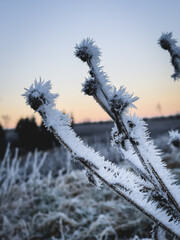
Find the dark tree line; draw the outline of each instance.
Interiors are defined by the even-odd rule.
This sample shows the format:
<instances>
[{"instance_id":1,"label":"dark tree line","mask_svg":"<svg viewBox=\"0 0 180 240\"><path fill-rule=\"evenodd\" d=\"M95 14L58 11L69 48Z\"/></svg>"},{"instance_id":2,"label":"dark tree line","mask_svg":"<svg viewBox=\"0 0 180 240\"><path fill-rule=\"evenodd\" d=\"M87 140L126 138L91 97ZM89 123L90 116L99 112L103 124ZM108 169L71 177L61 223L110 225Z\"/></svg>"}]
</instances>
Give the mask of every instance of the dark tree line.
<instances>
[{"instance_id":1,"label":"dark tree line","mask_svg":"<svg viewBox=\"0 0 180 240\"><path fill-rule=\"evenodd\" d=\"M0 124L0 157L1 159L4 155L6 147L6 143L5 132L2 126Z\"/></svg>"},{"instance_id":2,"label":"dark tree line","mask_svg":"<svg viewBox=\"0 0 180 240\"><path fill-rule=\"evenodd\" d=\"M23 118L18 121L18 122L15 129L14 128L14 132L17 137L14 141L14 139L6 139L6 131L8 130L4 130L2 126L0 124L0 159L2 159L6 150L8 142L11 144L11 149L19 148L19 149L20 154L26 153L30 151L34 151L36 148L40 150L47 150L60 145L58 141L56 139L53 134L48 131L42 122L40 126L39 127L36 123L35 118L27 118L23 119Z\"/></svg>"},{"instance_id":3,"label":"dark tree line","mask_svg":"<svg viewBox=\"0 0 180 240\"><path fill-rule=\"evenodd\" d=\"M58 141L55 138L53 134L48 131L47 130L43 124L43 122L39 127L36 123L34 118L28 119L30 118L26 118L24 119L20 119L16 126L15 130L18 136L17 147L21 150L28 151L32 151L36 148L38 148L40 150L44 150L52 148L59 145Z\"/></svg>"}]
</instances>

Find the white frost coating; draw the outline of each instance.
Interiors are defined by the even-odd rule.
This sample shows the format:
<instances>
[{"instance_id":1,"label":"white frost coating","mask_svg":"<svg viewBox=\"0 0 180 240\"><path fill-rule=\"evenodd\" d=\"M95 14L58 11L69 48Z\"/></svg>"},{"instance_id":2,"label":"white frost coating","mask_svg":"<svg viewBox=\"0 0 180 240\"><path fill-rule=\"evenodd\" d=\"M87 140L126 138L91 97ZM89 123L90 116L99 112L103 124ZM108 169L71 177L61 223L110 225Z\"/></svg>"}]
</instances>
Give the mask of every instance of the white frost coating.
<instances>
[{"instance_id":1,"label":"white frost coating","mask_svg":"<svg viewBox=\"0 0 180 240\"><path fill-rule=\"evenodd\" d=\"M121 99L122 102L127 103L128 103L129 107L132 108L136 108L136 106L132 103L138 100L139 99L138 97L134 97L133 94L129 94L126 90L127 89L123 86L122 86L118 89L120 90L117 90L115 94L116 94L119 99Z\"/></svg>"},{"instance_id":2,"label":"white frost coating","mask_svg":"<svg viewBox=\"0 0 180 240\"><path fill-rule=\"evenodd\" d=\"M167 240L166 236L166 232L160 227L158 227L157 231L157 235L158 239L163 240Z\"/></svg>"},{"instance_id":3,"label":"white frost coating","mask_svg":"<svg viewBox=\"0 0 180 240\"><path fill-rule=\"evenodd\" d=\"M112 130L112 136L113 140L111 140L111 145L122 155L123 159L124 159L129 162L132 167L136 169L141 171L141 172L145 174L146 172L139 158L135 153L133 147L132 149L131 143L130 145L127 139L125 144L128 151L119 146L118 146L117 142L119 141L119 144L121 142L123 138L123 134L117 135L116 135L118 132L116 125Z\"/></svg>"},{"instance_id":4,"label":"white frost coating","mask_svg":"<svg viewBox=\"0 0 180 240\"><path fill-rule=\"evenodd\" d=\"M69 126L69 119L63 115L62 117L62 113L54 109L50 109L49 106L45 105L43 109L46 113L46 119L45 123L48 128L52 126L55 130L58 136L60 136L64 143L72 150L72 154L74 154L78 157L84 158L86 160L91 164L97 168L97 173L101 175L104 179L107 179L109 183L116 184L120 184L126 188L131 189L138 183L138 184L143 183L144 185L144 181L135 175L128 171L127 170L118 168L117 166L109 161L105 160L98 152L96 152L91 148L86 146L74 132Z\"/></svg>"},{"instance_id":5,"label":"white frost coating","mask_svg":"<svg viewBox=\"0 0 180 240\"><path fill-rule=\"evenodd\" d=\"M103 67L99 66L97 66L93 61L91 64L96 77L96 79L100 89L97 93L97 95L99 98L107 108L110 112L111 108L111 101L115 98L120 101L118 102L123 104L122 105L125 103L127 105L125 109L126 110L129 108L136 108L134 104L133 103L138 100L138 97L134 97L133 94L128 94L130 93L126 92L126 88L122 86L117 90L115 86L113 86L110 82L107 74L103 71ZM103 92L105 95L101 97L100 94L103 95Z\"/></svg>"},{"instance_id":6,"label":"white frost coating","mask_svg":"<svg viewBox=\"0 0 180 240\"><path fill-rule=\"evenodd\" d=\"M133 103L134 102L138 99L137 97L133 97L133 94L131 94L127 93L125 88L121 86L119 90L118 90L112 85L110 84L108 76L103 70L103 66L99 66L101 53L98 47L95 45L93 40L88 38L89 39L84 39L80 44L75 46L75 55L81 59L82 61L87 62L90 68L90 71L93 72L93 76L97 82L97 88L98 86L97 93L97 97L102 100L101 101L108 111L111 109L110 102L115 96L116 95L119 99L120 101L125 103L129 106L126 107L135 107Z\"/></svg>"},{"instance_id":7,"label":"white frost coating","mask_svg":"<svg viewBox=\"0 0 180 240\"><path fill-rule=\"evenodd\" d=\"M76 44L75 49L75 55L78 56L79 56L80 53L80 55L82 60L85 61L85 58L88 57L88 56L84 55L84 51L85 52L89 55L89 60L90 59L97 64L98 64L98 63L100 59L101 53L99 48L95 45L93 40L89 38L85 39L79 44L80 45Z\"/></svg>"},{"instance_id":8,"label":"white frost coating","mask_svg":"<svg viewBox=\"0 0 180 240\"><path fill-rule=\"evenodd\" d=\"M88 147L79 139L71 128L68 117L54 108L54 100L57 95L50 95L51 84L49 83L43 86L44 82L36 83L28 90L25 92L26 101L31 107L39 112L42 116L46 126L52 131L71 153L74 158L84 164L88 170L93 171L89 175L89 180L97 186L100 186L101 181L108 185L116 192L123 196L167 231L173 232L180 236L180 198L176 192L180 192L180 187L176 185L173 175L166 168L160 157L160 152L149 139L149 134L147 130L146 123L135 115L131 116L129 113L129 108L135 107L134 103L138 98L126 92L126 88L122 87L118 90L110 84L107 76L99 65L100 61L100 52L98 48L90 38L82 41L80 45L76 45L75 55L88 64L90 76L83 85L84 92L89 95L92 95L95 99L111 117L115 122L115 127L112 133L113 138L112 142L125 159L127 159L134 167L134 172L127 171L119 168L114 164L104 159L99 153ZM175 70L175 75L180 74L180 69L178 65L179 57L177 54L179 51L175 45L175 40L171 40L171 35L167 35L164 39L161 38L160 43L162 47L170 52ZM100 181L96 181L98 176ZM138 173L138 176L134 173Z\"/></svg>"},{"instance_id":9,"label":"white frost coating","mask_svg":"<svg viewBox=\"0 0 180 240\"><path fill-rule=\"evenodd\" d=\"M138 157L135 153L133 149L131 148L133 147L129 147L128 151L126 151L122 149L121 148L121 152L118 148L118 151L124 155L124 159L128 161L133 165L135 165L135 167L141 171L141 172L146 173L146 172L143 166Z\"/></svg>"},{"instance_id":10,"label":"white frost coating","mask_svg":"<svg viewBox=\"0 0 180 240\"><path fill-rule=\"evenodd\" d=\"M156 185L161 189L162 187L157 179L156 172L160 178L159 180L164 182L167 189L179 205L180 200L176 193L180 190L180 189L175 183L174 176L165 168L160 156L161 152L154 146L153 142L149 140L149 134L147 128L147 124L140 118L135 115L131 116L125 115L129 112L127 110L120 115L128 131L129 135L132 139L138 143L138 148L142 157L145 161L145 163L149 172L152 172L152 168L148 165L151 164L155 171L152 176ZM106 78L102 78L98 74L98 67L93 66L100 82L103 90L105 93L106 99L109 100L116 94L117 98L121 99L122 103L128 103L128 107L135 107L132 103L138 99L125 92L125 88L121 87L118 92L116 89L110 86L108 89L109 83ZM132 166L134 164L136 168L137 168L142 172L147 173L139 159L139 156L136 155L133 149L127 139L125 142L127 149L126 151L121 147L115 147L123 154L124 158L131 162ZM110 111L109 101L105 101L105 97L100 95L98 91L97 95L107 107ZM128 124L128 120L134 125L131 129ZM121 139L123 136L118 135ZM170 43L174 43L173 39Z\"/></svg>"},{"instance_id":11,"label":"white frost coating","mask_svg":"<svg viewBox=\"0 0 180 240\"><path fill-rule=\"evenodd\" d=\"M52 107L55 106L55 99L60 95L58 94L52 94L50 91L52 87L50 81L46 81L46 82L41 80L41 77L39 81L35 80L34 82L35 83L31 85L29 89L26 89L25 87L26 92L21 96L24 96L26 100L26 104L29 105L31 105L31 102L32 98L39 99L42 103L43 104L47 104ZM36 110L38 110L37 108Z\"/></svg>"},{"instance_id":12,"label":"white frost coating","mask_svg":"<svg viewBox=\"0 0 180 240\"><path fill-rule=\"evenodd\" d=\"M69 125L70 125L68 117L54 108L52 108L52 103L48 104L46 100L39 108L39 110L44 117L44 121L46 125L50 130L54 129L55 133L60 137L62 142L66 145L73 155L79 158L83 158L91 168L94 172L98 177L98 175L108 183L112 185L118 191L125 196L127 200L132 201L141 209L147 214L149 214L160 221L160 222L180 236L180 223L177 223L173 220L169 221L171 217L167 214L165 210L159 209L157 207L157 203L148 201L145 193L143 193L143 186L148 185L144 181L130 171L118 168L115 164L105 160L100 154L96 152L92 149L84 145L84 144L76 135ZM31 93L34 93L34 90L31 85L31 90L27 91L29 95L26 92L26 98L32 98ZM41 93L39 89L37 89L39 93ZM48 92L46 96L49 96ZM46 97L45 93L43 97ZM150 184L148 187L152 187ZM36 88L38 85L36 83Z\"/></svg>"},{"instance_id":13,"label":"white frost coating","mask_svg":"<svg viewBox=\"0 0 180 240\"><path fill-rule=\"evenodd\" d=\"M91 163L98 168L97 173L102 177L108 182L114 184L121 184L126 188L131 190L123 192L127 197L127 198L131 199L135 202L147 212L172 229L176 234L180 235L180 224L178 224L173 221L169 222L170 216L163 210L157 208L157 204L152 202L148 202L144 194L140 192L141 188L135 182L143 181L136 177L131 173L123 169L120 169L110 162L104 160L104 158L99 155L100 154L95 152L91 149L86 147L80 139L76 137L73 131L69 129L68 124L64 124L64 118L63 120L63 124L58 124L61 122L56 119L57 110L54 114L46 109L49 106L45 106L45 111L49 113L47 115L47 125L52 126L57 130L58 135L62 137L63 141L65 139L65 143L70 146L74 153L78 156L86 159L90 163ZM111 170L107 171L108 167Z\"/></svg>"},{"instance_id":14,"label":"white frost coating","mask_svg":"<svg viewBox=\"0 0 180 240\"><path fill-rule=\"evenodd\" d=\"M170 192L178 204L180 205L180 195L178 194L176 194L180 192L180 186L175 183L176 181L174 175L164 166L166 166L159 155L159 152L154 145L152 141L148 141L142 145L139 146L141 152L143 157L146 161L146 158L153 167L158 174L161 179L164 183L169 192ZM161 186L159 184L159 182L157 182L155 177L154 175L154 179L158 185L161 190ZM150 167L149 169L151 169Z\"/></svg>"},{"instance_id":15,"label":"white frost coating","mask_svg":"<svg viewBox=\"0 0 180 240\"><path fill-rule=\"evenodd\" d=\"M147 123L146 123L139 117L135 114L131 115L132 114L128 115L124 114L123 113L122 118L131 137L140 143L146 141L149 137L149 133L147 127ZM130 127L128 123L129 122L131 122L133 125L133 127Z\"/></svg>"},{"instance_id":16,"label":"white frost coating","mask_svg":"<svg viewBox=\"0 0 180 240\"><path fill-rule=\"evenodd\" d=\"M99 62L97 66L93 61L92 63L92 67L94 72L96 76L96 80L97 80L99 84L101 89L103 89L104 93L109 97L109 99L113 96L116 90L114 86L110 84L108 76L103 70L103 66L99 66Z\"/></svg>"},{"instance_id":17,"label":"white frost coating","mask_svg":"<svg viewBox=\"0 0 180 240\"><path fill-rule=\"evenodd\" d=\"M105 110L106 112L106 108L110 113L110 108L107 100L102 92L98 87L96 93L96 94L99 100L100 98L101 100L101 101L105 107L104 111ZM98 100L96 99L95 99L96 101Z\"/></svg>"},{"instance_id":18,"label":"white frost coating","mask_svg":"<svg viewBox=\"0 0 180 240\"><path fill-rule=\"evenodd\" d=\"M102 67L99 67L100 61L96 62L89 59L88 58L87 63L90 69L90 74L94 79L93 84L97 83L97 91L94 91L92 95L95 99L105 110L115 122L115 127L112 132L112 145L121 153L123 157L129 161L134 168L140 175L153 184L154 191L157 191L161 199L156 199L154 194L151 199L156 201L163 205L163 200L167 208L170 207L169 213L172 209L177 212L176 218L180 211L179 202L180 204L180 198L177 193L180 189L175 183L174 177L165 167L160 156L161 152L154 146L153 142L148 139L150 139L146 124L143 120L135 115L131 116L128 111L130 107L135 107L133 103L138 99L127 93L124 87L120 87L118 91L109 82L107 75L103 72ZM180 76L180 50L176 45L176 40L172 39L172 33L168 34L164 34L159 41L161 47L169 51L172 58L172 63L175 69L175 73L173 76L175 79ZM104 175L109 182L110 180L109 175Z\"/></svg>"},{"instance_id":19,"label":"white frost coating","mask_svg":"<svg viewBox=\"0 0 180 240\"><path fill-rule=\"evenodd\" d=\"M173 221L175 220L170 221L170 217L166 211L161 209L162 208L158 208L157 204L154 202L149 202L148 203L147 198L143 198L142 196L138 194L130 193L128 197L129 197L132 199L139 205L148 213L151 214L162 223L170 229L172 229L179 237L180 235L180 222L179 222Z\"/></svg>"},{"instance_id":20,"label":"white frost coating","mask_svg":"<svg viewBox=\"0 0 180 240\"><path fill-rule=\"evenodd\" d=\"M79 157L83 158L96 167L99 174L106 179L107 178L110 183L115 184L119 184L123 186L128 189L135 188L136 183L140 184L145 185L144 181L135 175L128 171L123 169L118 168L115 164L105 160L99 153L94 151L93 149L88 147L79 139L74 132L70 127L70 120L67 115L65 115L61 112L53 108L54 104L54 100L57 96L57 94L51 94L50 92L51 86L49 82L45 83L40 80L40 82L35 81L35 85L31 85L30 89L26 89L25 97L27 102L35 96L36 99L37 94L34 96L34 92L38 93L40 97L43 93L44 98L48 97L48 99L53 99L53 102L49 101L45 101L45 105L44 103L39 107L38 111L45 113L45 120L44 118L45 125L50 129L52 126L59 137L60 136L64 143L71 149L72 153Z\"/></svg>"}]
</instances>

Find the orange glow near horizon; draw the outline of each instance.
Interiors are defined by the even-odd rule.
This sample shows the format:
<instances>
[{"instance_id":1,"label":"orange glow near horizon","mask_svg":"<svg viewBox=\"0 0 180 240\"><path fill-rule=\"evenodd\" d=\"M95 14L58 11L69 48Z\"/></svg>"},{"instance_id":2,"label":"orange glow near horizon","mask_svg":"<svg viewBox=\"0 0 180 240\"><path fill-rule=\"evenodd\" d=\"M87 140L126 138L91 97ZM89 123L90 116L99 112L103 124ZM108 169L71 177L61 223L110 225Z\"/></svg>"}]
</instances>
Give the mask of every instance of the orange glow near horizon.
<instances>
[{"instance_id":1,"label":"orange glow near horizon","mask_svg":"<svg viewBox=\"0 0 180 240\"><path fill-rule=\"evenodd\" d=\"M160 107L158 109L158 103L155 104L151 102L147 102L144 105L140 98L136 103L137 109L132 109L131 113L135 113L139 116L142 117L146 117L148 118L153 117L166 116L180 114L178 101L177 103L176 98L174 106L173 103L168 101L168 99L164 99L161 106L161 103L159 103ZM65 109L65 112L68 113L68 112L73 115L75 122L75 123L90 122L107 121L111 120L107 114L99 107L97 103L93 102L85 102L86 105L81 104L74 110L76 111L71 110ZM19 119L28 117L29 118L35 117L36 121L38 125L40 124L42 120L38 113L34 113L34 111L27 106L24 106L21 110L19 109L9 109L10 111L5 113L10 117L9 122L5 122L5 120L2 120L1 123L5 128L15 128ZM18 112L20 111L21 113Z\"/></svg>"},{"instance_id":2,"label":"orange glow near horizon","mask_svg":"<svg viewBox=\"0 0 180 240\"><path fill-rule=\"evenodd\" d=\"M173 82L172 79L167 79L164 84L159 80L160 84L154 87L150 83L146 90L145 88L147 84L145 83L141 88L134 86L136 94L134 95L140 96L139 100L135 104L138 109L132 109L132 113L136 112L137 116L144 117L166 116L171 115L180 114L180 82ZM90 121L88 122L106 121L111 119L109 117L92 98L81 93L79 89L74 88L71 93L66 88L57 100L57 109L66 113L72 114L76 123L85 122ZM35 117L37 124L41 124L41 119L39 115L33 111L30 107L25 105L25 101L21 95L22 94L17 94L17 96L10 96L6 102L6 104L2 99L0 102L0 124L5 128L14 128L19 120L19 119L29 117ZM3 119L3 116L9 116L9 120ZM53 89L54 90L56 86L54 86Z\"/></svg>"},{"instance_id":3,"label":"orange glow near horizon","mask_svg":"<svg viewBox=\"0 0 180 240\"><path fill-rule=\"evenodd\" d=\"M102 52L101 63L111 82L117 87L124 85L129 93L134 92L140 99L135 103L137 107L136 114L142 117L166 116L180 113L180 80L174 82L171 76L174 70L170 62L170 56L168 52L160 48L157 42L163 32L173 32L173 38L178 39L177 46L180 46L180 31L178 24L180 1L171 2L166 0L164 4L157 1L139 1L102 1L79 1L42 1L2 1L0 9L1 25L0 52L0 64L1 68L0 75L0 124L5 128L14 128L20 119L34 116L39 125L42 119L26 105L22 95L24 87L28 88L33 82L36 77L52 81L52 90L61 94L57 101L57 108L73 115L76 123L86 121L105 121L110 119L92 98L85 96L81 93L81 85L88 74L88 66L74 56L74 46L88 36L93 39Z\"/></svg>"},{"instance_id":4,"label":"orange glow near horizon","mask_svg":"<svg viewBox=\"0 0 180 240\"><path fill-rule=\"evenodd\" d=\"M1 121L4 128L10 129L15 128L18 122L21 118L30 118L35 117L36 121L37 124L40 125L42 121L42 120L38 114L33 114L31 115L23 115L15 117L14 118L10 117L10 119L8 123L6 123L3 121ZM91 118L85 117L83 115L82 119L80 116L75 117L75 123L92 122L107 121L111 120L109 116L105 113L102 114L100 114L93 117L95 118ZM155 110L155 112L151 114L148 112L144 112L136 111L136 114L141 117L144 118L158 117L163 116L168 116L173 115L180 114L180 110L179 112L174 111L168 112L166 112L162 115L158 114Z\"/></svg>"}]
</instances>

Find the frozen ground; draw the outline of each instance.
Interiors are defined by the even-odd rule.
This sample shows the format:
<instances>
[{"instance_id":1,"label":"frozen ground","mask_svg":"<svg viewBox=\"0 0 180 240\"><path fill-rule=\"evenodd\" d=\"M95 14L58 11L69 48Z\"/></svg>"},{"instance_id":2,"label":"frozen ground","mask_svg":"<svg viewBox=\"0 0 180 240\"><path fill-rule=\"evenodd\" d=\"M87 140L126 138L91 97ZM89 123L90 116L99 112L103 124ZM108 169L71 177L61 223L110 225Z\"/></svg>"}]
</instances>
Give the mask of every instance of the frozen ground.
<instances>
[{"instance_id":1,"label":"frozen ground","mask_svg":"<svg viewBox=\"0 0 180 240\"><path fill-rule=\"evenodd\" d=\"M37 151L24 157L18 157L17 153L12 156L9 150L0 165L0 239L5 240L119 240L130 239L137 240L145 238L150 238L151 225L148 219L105 186L100 190L89 184L80 166L72 162L68 153L61 148L57 149L53 149L47 153L41 153ZM97 124L94 135L92 129L88 130L87 126L83 129L75 130L80 131L85 141L93 146L108 158L123 167L129 167L111 147L107 124L102 126L102 130ZM166 134L157 134L155 140L156 144L164 151L163 158L169 168L173 169L180 183L180 152L173 148L167 145L168 139L167 131L163 130ZM160 123L159 130L163 128Z\"/></svg>"},{"instance_id":2,"label":"frozen ground","mask_svg":"<svg viewBox=\"0 0 180 240\"><path fill-rule=\"evenodd\" d=\"M58 176L54 177L49 173L45 176L39 172L43 166L46 155L35 152L34 155L28 155L26 165L22 167L19 164L20 159L14 158L10 160L7 156L1 164L0 220L0 239L4 239L18 240L22 239L37 240L61 239L74 240L113 239L127 239L136 235L145 236L150 230L150 226L149 222L140 212L136 211L133 207L122 200L106 187L103 187L102 190L98 190L88 183L83 171L72 171L63 175L60 170Z\"/></svg>"}]
</instances>

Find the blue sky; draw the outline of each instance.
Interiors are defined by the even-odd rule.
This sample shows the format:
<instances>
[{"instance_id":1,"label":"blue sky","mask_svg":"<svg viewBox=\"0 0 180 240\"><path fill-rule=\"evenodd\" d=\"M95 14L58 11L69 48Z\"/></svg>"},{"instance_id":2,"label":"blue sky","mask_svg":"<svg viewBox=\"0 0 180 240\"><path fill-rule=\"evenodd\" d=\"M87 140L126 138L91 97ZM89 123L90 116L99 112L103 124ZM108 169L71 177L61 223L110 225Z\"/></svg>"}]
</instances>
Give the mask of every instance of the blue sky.
<instances>
[{"instance_id":1,"label":"blue sky","mask_svg":"<svg viewBox=\"0 0 180 240\"><path fill-rule=\"evenodd\" d=\"M108 73L111 82L117 87L124 85L130 93L134 92L140 98L137 103L139 115L147 117L159 115L157 104L161 105L162 114L166 115L180 113L180 81L174 83L170 76L174 73L170 61L169 54L158 46L157 41L163 32L173 32L173 36L180 42L180 30L179 26L180 18L180 0L153 0L149 1L141 0L67 0L0 0L0 64L1 68L0 75L0 123L9 127L15 126L19 118L33 115L33 111L27 106L21 94L35 79L41 77L46 80L51 80L53 85L53 91L61 94L57 102L58 108L73 113L76 122L87 120L97 121L109 119L106 115L92 99L81 92L81 84L87 75L87 66L74 56L74 45L87 37L93 38L102 51L102 65L104 65L104 71ZM5 123L2 116L10 116L10 123Z\"/></svg>"}]
</instances>

